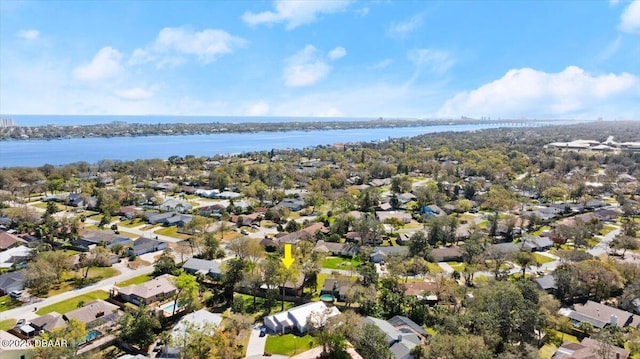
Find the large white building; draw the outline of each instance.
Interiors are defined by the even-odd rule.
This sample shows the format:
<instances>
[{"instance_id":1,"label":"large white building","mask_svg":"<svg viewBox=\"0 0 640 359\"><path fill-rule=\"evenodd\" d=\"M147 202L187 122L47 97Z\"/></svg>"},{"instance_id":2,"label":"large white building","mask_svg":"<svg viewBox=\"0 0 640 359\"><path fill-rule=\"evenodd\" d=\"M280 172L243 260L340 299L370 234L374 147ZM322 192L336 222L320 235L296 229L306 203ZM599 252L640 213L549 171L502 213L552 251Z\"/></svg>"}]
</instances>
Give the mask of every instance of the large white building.
<instances>
[{"instance_id":1,"label":"large white building","mask_svg":"<svg viewBox=\"0 0 640 359\"><path fill-rule=\"evenodd\" d=\"M311 302L264 318L264 324L272 333L286 333L291 332L295 329L300 333L305 333L313 327L320 325L317 321L326 319L341 313L335 306L328 307L324 302Z\"/></svg>"}]
</instances>

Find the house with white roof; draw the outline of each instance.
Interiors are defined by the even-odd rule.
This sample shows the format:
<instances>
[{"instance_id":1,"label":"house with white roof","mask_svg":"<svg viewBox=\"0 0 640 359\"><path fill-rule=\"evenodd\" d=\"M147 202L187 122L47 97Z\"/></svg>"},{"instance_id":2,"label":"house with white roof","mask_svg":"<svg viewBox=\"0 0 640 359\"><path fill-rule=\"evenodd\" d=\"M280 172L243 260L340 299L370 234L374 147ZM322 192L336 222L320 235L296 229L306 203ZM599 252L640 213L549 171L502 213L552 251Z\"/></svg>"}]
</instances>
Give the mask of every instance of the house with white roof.
<instances>
[{"instance_id":1,"label":"house with white roof","mask_svg":"<svg viewBox=\"0 0 640 359\"><path fill-rule=\"evenodd\" d=\"M312 302L292 308L286 311L265 317L264 322L265 326L273 333L287 333L295 330L300 333L305 333L313 327L320 323L315 323L314 317L318 318L322 317L329 318L341 313L335 306L328 306L323 302Z\"/></svg>"}]
</instances>

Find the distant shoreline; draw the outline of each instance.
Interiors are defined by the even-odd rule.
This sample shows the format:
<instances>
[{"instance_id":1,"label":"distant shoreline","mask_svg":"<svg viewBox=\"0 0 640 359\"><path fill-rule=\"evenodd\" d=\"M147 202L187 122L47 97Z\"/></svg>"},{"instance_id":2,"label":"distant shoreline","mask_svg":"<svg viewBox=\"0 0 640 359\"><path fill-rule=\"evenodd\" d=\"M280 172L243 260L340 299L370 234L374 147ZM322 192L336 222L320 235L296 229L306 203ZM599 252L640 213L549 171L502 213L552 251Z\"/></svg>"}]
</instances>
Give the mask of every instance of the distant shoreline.
<instances>
[{"instance_id":1,"label":"distant shoreline","mask_svg":"<svg viewBox=\"0 0 640 359\"><path fill-rule=\"evenodd\" d=\"M152 136L170 136L201 135L231 133L248 133L331 130L397 128L451 125L509 124L510 126L538 124L542 125L557 124L566 124L574 120L480 120L470 119L448 120L425 120L383 119L371 120L340 120L316 121L264 122L221 122L199 123L158 123L152 124L117 121L106 123L83 125L66 125L16 126L0 128L0 141L23 140L53 140L79 138L141 137Z\"/></svg>"}]
</instances>

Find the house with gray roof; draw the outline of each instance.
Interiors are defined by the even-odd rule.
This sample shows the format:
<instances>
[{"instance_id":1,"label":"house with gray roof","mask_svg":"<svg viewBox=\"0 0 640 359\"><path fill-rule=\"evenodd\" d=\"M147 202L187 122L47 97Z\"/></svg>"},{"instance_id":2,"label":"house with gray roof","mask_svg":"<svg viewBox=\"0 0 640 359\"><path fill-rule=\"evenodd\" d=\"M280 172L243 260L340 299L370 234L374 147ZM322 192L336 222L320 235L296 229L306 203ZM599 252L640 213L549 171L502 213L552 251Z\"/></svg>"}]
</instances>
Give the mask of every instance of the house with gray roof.
<instances>
[{"instance_id":1,"label":"house with gray roof","mask_svg":"<svg viewBox=\"0 0 640 359\"><path fill-rule=\"evenodd\" d=\"M67 322L64 319L63 315L56 312L51 312L47 314L40 316L30 320L29 325L34 328L38 332L44 331L51 332L55 329L64 328L67 326Z\"/></svg>"},{"instance_id":2,"label":"house with gray roof","mask_svg":"<svg viewBox=\"0 0 640 359\"><path fill-rule=\"evenodd\" d=\"M386 335L390 350L396 359L412 359L411 351L417 346L421 344L422 340L420 336L411 332L412 333L405 333L399 330L387 321L369 316L363 320L366 322L374 325Z\"/></svg>"},{"instance_id":3,"label":"house with gray roof","mask_svg":"<svg viewBox=\"0 0 640 359\"><path fill-rule=\"evenodd\" d=\"M64 314L63 315L64 319L68 321L72 319L76 319L85 324L85 328L91 328L107 322L114 322L118 320L122 314L119 310L118 306L100 299L97 299L79 308L73 310Z\"/></svg>"},{"instance_id":4,"label":"house with gray roof","mask_svg":"<svg viewBox=\"0 0 640 359\"><path fill-rule=\"evenodd\" d=\"M168 274L164 274L144 283L132 285L118 289L118 293L122 300L138 305L147 305L154 302L166 299L171 298L175 295L177 289L173 283L174 276Z\"/></svg>"},{"instance_id":5,"label":"house with gray roof","mask_svg":"<svg viewBox=\"0 0 640 359\"><path fill-rule=\"evenodd\" d=\"M187 202L170 198L170 199L165 200L162 204L159 205L159 209L166 212L173 211L175 211L181 213L187 212L193 208L193 206Z\"/></svg>"},{"instance_id":6,"label":"house with gray roof","mask_svg":"<svg viewBox=\"0 0 640 359\"><path fill-rule=\"evenodd\" d=\"M24 281L23 276L24 270L19 270L21 271L16 271L0 274L0 294L5 294L9 293L13 291L23 290L25 286L24 285Z\"/></svg>"},{"instance_id":7,"label":"house with gray roof","mask_svg":"<svg viewBox=\"0 0 640 359\"><path fill-rule=\"evenodd\" d=\"M541 289L551 294L552 294L556 291L557 287L556 286L555 277L551 274L550 274L535 279L536 285Z\"/></svg>"},{"instance_id":8,"label":"house with gray roof","mask_svg":"<svg viewBox=\"0 0 640 359\"><path fill-rule=\"evenodd\" d=\"M134 241L132 246L126 249L129 255L134 255L138 256L144 254L152 252L161 251L167 248L169 246L166 242L158 240L145 237L140 237Z\"/></svg>"},{"instance_id":9,"label":"house with gray roof","mask_svg":"<svg viewBox=\"0 0 640 359\"><path fill-rule=\"evenodd\" d=\"M223 272L221 267L222 263L216 260L209 260L194 258L192 257L184 263L182 267L185 272L195 275L199 274L204 275L210 276L214 279L219 280L222 278Z\"/></svg>"},{"instance_id":10,"label":"house with gray roof","mask_svg":"<svg viewBox=\"0 0 640 359\"><path fill-rule=\"evenodd\" d=\"M370 260L375 263L380 263L384 261L389 255L394 254L404 255L408 253L408 247L404 246L382 246L378 247L374 247L373 251L370 255Z\"/></svg>"}]
</instances>

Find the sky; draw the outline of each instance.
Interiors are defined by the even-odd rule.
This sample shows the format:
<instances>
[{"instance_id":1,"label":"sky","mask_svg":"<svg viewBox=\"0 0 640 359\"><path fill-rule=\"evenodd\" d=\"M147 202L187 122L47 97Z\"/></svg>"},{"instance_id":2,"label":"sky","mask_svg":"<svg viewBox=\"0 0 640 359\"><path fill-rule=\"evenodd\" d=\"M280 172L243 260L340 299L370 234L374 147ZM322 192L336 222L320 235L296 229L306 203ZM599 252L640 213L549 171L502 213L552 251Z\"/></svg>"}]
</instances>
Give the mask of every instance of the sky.
<instances>
[{"instance_id":1,"label":"sky","mask_svg":"<svg viewBox=\"0 0 640 359\"><path fill-rule=\"evenodd\" d=\"M640 119L640 1L388 1L187 1L31 1L1 0L0 5L0 114L112 115L285 116L418 118L458 118L463 117L571 119Z\"/></svg>"}]
</instances>

